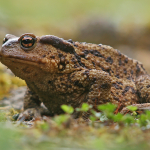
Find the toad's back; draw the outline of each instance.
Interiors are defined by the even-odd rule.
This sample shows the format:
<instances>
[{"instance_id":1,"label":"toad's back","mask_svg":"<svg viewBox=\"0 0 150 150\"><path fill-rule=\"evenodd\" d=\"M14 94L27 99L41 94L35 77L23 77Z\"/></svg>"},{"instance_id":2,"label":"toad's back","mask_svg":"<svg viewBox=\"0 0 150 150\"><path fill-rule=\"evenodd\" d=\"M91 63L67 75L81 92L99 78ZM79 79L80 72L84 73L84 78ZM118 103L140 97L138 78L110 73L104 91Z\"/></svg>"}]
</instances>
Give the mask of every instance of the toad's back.
<instances>
[{"instance_id":1,"label":"toad's back","mask_svg":"<svg viewBox=\"0 0 150 150\"><path fill-rule=\"evenodd\" d=\"M119 51L109 46L100 44L99 45L88 43L83 43L75 42L74 44L77 54L81 57L81 61L85 64L85 67L89 69L93 69L102 70L108 72L110 76L113 76L119 79L125 79L135 81L135 79L139 76L147 73L143 67L143 64L136 60L132 59L127 56L123 54Z\"/></svg>"}]
</instances>

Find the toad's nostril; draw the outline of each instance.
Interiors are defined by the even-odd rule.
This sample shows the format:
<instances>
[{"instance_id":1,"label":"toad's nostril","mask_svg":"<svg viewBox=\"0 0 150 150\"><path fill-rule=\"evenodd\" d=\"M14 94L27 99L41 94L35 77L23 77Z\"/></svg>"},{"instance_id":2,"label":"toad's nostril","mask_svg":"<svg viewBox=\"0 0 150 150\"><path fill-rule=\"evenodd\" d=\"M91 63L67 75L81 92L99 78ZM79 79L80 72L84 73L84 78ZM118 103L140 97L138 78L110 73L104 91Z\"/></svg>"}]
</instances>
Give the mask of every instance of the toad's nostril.
<instances>
[{"instance_id":1,"label":"toad's nostril","mask_svg":"<svg viewBox=\"0 0 150 150\"><path fill-rule=\"evenodd\" d=\"M17 37L11 34L6 34L4 39L3 40L3 44L5 43L10 39L15 38Z\"/></svg>"}]
</instances>

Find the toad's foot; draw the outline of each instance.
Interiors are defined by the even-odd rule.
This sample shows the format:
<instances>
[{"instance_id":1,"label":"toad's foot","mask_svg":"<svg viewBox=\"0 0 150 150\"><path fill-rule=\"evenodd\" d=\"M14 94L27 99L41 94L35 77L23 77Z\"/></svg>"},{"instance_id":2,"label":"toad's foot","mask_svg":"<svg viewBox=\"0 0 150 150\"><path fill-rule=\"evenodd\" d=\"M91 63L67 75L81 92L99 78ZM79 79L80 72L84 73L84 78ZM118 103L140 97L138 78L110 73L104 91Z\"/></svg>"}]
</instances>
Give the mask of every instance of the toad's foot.
<instances>
[{"instance_id":1,"label":"toad's foot","mask_svg":"<svg viewBox=\"0 0 150 150\"><path fill-rule=\"evenodd\" d=\"M137 111L140 110L138 111L150 110L150 103L145 103L141 104L134 104L130 106L136 106L137 107ZM123 114L125 114L131 111L126 107L124 107L121 111L120 113Z\"/></svg>"},{"instance_id":2,"label":"toad's foot","mask_svg":"<svg viewBox=\"0 0 150 150\"><path fill-rule=\"evenodd\" d=\"M17 120L23 122L21 121L28 120L32 120L33 118L36 119L38 118L41 119L41 115L39 111L34 108L30 108L21 113L20 114Z\"/></svg>"},{"instance_id":3,"label":"toad's foot","mask_svg":"<svg viewBox=\"0 0 150 150\"><path fill-rule=\"evenodd\" d=\"M17 120L23 122L21 121L28 120L37 119L41 119L43 115L49 116L53 116L52 115L47 109L40 107L41 108L36 109L38 108L29 108L24 111L25 112L20 113L20 114Z\"/></svg>"}]
</instances>

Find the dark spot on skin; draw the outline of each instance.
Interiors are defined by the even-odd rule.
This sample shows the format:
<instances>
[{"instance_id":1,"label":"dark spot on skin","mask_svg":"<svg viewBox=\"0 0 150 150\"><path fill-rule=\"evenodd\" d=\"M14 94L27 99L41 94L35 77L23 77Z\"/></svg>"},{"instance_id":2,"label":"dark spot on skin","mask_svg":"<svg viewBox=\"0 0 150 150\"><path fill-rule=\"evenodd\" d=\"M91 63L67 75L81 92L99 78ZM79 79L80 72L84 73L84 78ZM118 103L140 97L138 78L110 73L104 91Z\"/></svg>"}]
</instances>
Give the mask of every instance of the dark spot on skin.
<instances>
[{"instance_id":1,"label":"dark spot on skin","mask_svg":"<svg viewBox=\"0 0 150 150\"><path fill-rule=\"evenodd\" d=\"M120 58L119 60L119 66L123 65L122 64L122 62Z\"/></svg>"},{"instance_id":2,"label":"dark spot on skin","mask_svg":"<svg viewBox=\"0 0 150 150\"><path fill-rule=\"evenodd\" d=\"M111 69L107 69L109 70L106 70L109 74L111 77L111 71L110 73Z\"/></svg>"},{"instance_id":3,"label":"dark spot on skin","mask_svg":"<svg viewBox=\"0 0 150 150\"><path fill-rule=\"evenodd\" d=\"M106 89L110 87L110 85L106 83L104 84L102 84L101 87L102 89Z\"/></svg>"},{"instance_id":4,"label":"dark spot on skin","mask_svg":"<svg viewBox=\"0 0 150 150\"><path fill-rule=\"evenodd\" d=\"M81 57L75 53L76 54L74 54L80 66L83 66L81 67L86 68L84 63L81 62Z\"/></svg>"},{"instance_id":5,"label":"dark spot on skin","mask_svg":"<svg viewBox=\"0 0 150 150\"><path fill-rule=\"evenodd\" d=\"M117 89L122 89L122 87L121 87L115 83L113 83L112 86L113 86Z\"/></svg>"},{"instance_id":6,"label":"dark spot on skin","mask_svg":"<svg viewBox=\"0 0 150 150\"><path fill-rule=\"evenodd\" d=\"M139 96L139 100L141 100L141 93L140 93L138 89L137 92L136 91L138 98ZM142 102L143 101L141 101L141 102Z\"/></svg>"},{"instance_id":7,"label":"dark spot on skin","mask_svg":"<svg viewBox=\"0 0 150 150\"><path fill-rule=\"evenodd\" d=\"M106 71L101 65L100 68L104 71Z\"/></svg>"},{"instance_id":8,"label":"dark spot on skin","mask_svg":"<svg viewBox=\"0 0 150 150\"><path fill-rule=\"evenodd\" d=\"M66 84L62 82L61 85L66 85Z\"/></svg>"},{"instance_id":9,"label":"dark spot on skin","mask_svg":"<svg viewBox=\"0 0 150 150\"><path fill-rule=\"evenodd\" d=\"M75 47L78 47L78 45L74 44Z\"/></svg>"},{"instance_id":10,"label":"dark spot on skin","mask_svg":"<svg viewBox=\"0 0 150 150\"><path fill-rule=\"evenodd\" d=\"M150 85L145 86L148 88L150 87Z\"/></svg>"},{"instance_id":11,"label":"dark spot on skin","mask_svg":"<svg viewBox=\"0 0 150 150\"><path fill-rule=\"evenodd\" d=\"M131 77L131 79L134 83L135 82L135 78L133 77Z\"/></svg>"},{"instance_id":12,"label":"dark spot on skin","mask_svg":"<svg viewBox=\"0 0 150 150\"><path fill-rule=\"evenodd\" d=\"M49 80L48 83L49 84L51 84L53 82Z\"/></svg>"},{"instance_id":13,"label":"dark spot on skin","mask_svg":"<svg viewBox=\"0 0 150 150\"><path fill-rule=\"evenodd\" d=\"M96 77L93 77L91 84L92 85L96 83ZM101 86L100 84L100 86L99 89Z\"/></svg>"},{"instance_id":14,"label":"dark spot on skin","mask_svg":"<svg viewBox=\"0 0 150 150\"><path fill-rule=\"evenodd\" d=\"M76 65L75 63L74 68L76 68L80 67L77 63Z\"/></svg>"},{"instance_id":15,"label":"dark spot on skin","mask_svg":"<svg viewBox=\"0 0 150 150\"><path fill-rule=\"evenodd\" d=\"M113 63L113 59L111 57L107 57L106 59L106 63L107 62L111 64Z\"/></svg>"},{"instance_id":16,"label":"dark spot on skin","mask_svg":"<svg viewBox=\"0 0 150 150\"><path fill-rule=\"evenodd\" d=\"M133 70L130 71L133 76Z\"/></svg>"},{"instance_id":17,"label":"dark spot on skin","mask_svg":"<svg viewBox=\"0 0 150 150\"><path fill-rule=\"evenodd\" d=\"M92 61L93 66L95 67L95 62Z\"/></svg>"},{"instance_id":18,"label":"dark spot on skin","mask_svg":"<svg viewBox=\"0 0 150 150\"><path fill-rule=\"evenodd\" d=\"M136 74L139 75L137 74L141 71L138 63L137 62L136 69Z\"/></svg>"},{"instance_id":19,"label":"dark spot on skin","mask_svg":"<svg viewBox=\"0 0 150 150\"><path fill-rule=\"evenodd\" d=\"M140 90L144 87L143 86L139 88L141 89Z\"/></svg>"},{"instance_id":20,"label":"dark spot on skin","mask_svg":"<svg viewBox=\"0 0 150 150\"><path fill-rule=\"evenodd\" d=\"M113 96L114 99L118 101L119 101L119 98L115 96Z\"/></svg>"},{"instance_id":21,"label":"dark spot on skin","mask_svg":"<svg viewBox=\"0 0 150 150\"><path fill-rule=\"evenodd\" d=\"M58 63L58 66L59 70L62 71L65 69L66 65L66 61L65 56L62 55L64 54L59 53L58 55L60 59L60 65L62 65L62 66L61 70Z\"/></svg>"},{"instance_id":22,"label":"dark spot on skin","mask_svg":"<svg viewBox=\"0 0 150 150\"><path fill-rule=\"evenodd\" d=\"M74 80L74 85L79 87L82 88L84 86L80 83L79 82L77 79L75 82Z\"/></svg>"},{"instance_id":23,"label":"dark spot on skin","mask_svg":"<svg viewBox=\"0 0 150 150\"><path fill-rule=\"evenodd\" d=\"M104 99L102 100L103 102L104 103L110 102L110 99Z\"/></svg>"},{"instance_id":24,"label":"dark spot on skin","mask_svg":"<svg viewBox=\"0 0 150 150\"><path fill-rule=\"evenodd\" d=\"M47 56L45 55L42 56L43 58Z\"/></svg>"},{"instance_id":25,"label":"dark spot on skin","mask_svg":"<svg viewBox=\"0 0 150 150\"><path fill-rule=\"evenodd\" d=\"M128 63L128 58L127 58L123 61L126 63Z\"/></svg>"},{"instance_id":26,"label":"dark spot on skin","mask_svg":"<svg viewBox=\"0 0 150 150\"><path fill-rule=\"evenodd\" d=\"M122 55L120 51L116 49L116 50L118 53L120 57Z\"/></svg>"},{"instance_id":27,"label":"dark spot on skin","mask_svg":"<svg viewBox=\"0 0 150 150\"><path fill-rule=\"evenodd\" d=\"M81 57L86 59L85 56L84 52L80 53L80 55Z\"/></svg>"},{"instance_id":28,"label":"dark spot on skin","mask_svg":"<svg viewBox=\"0 0 150 150\"><path fill-rule=\"evenodd\" d=\"M87 70L83 73L89 74L89 70Z\"/></svg>"},{"instance_id":29,"label":"dark spot on skin","mask_svg":"<svg viewBox=\"0 0 150 150\"><path fill-rule=\"evenodd\" d=\"M55 56L53 55L51 56L50 57L50 58L55 59Z\"/></svg>"},{"instance_id":30,"label":"dark spot on skin","mask_svg":"<svg viewBox=\"0 0 150 150\"><path fill-rule=\"evenodd\" d=\"M69 39L68 42L73 43L72 39Z\"/></svg>"},{"instance_id":31,"label":"dark spot on skin","mask_svg":"<svg viewBox=\"0 0 150 150\"><path fill-rule=\"evenodd\" d=\"M113 83L112 86L113 86L117 89L119 89L119 86L115 83Z\"/></svg>"},{"instance_id":32,"label":"dark spot on skin","mask_svg":"<svg viewBox=\"0 0 150 150\"><path fill-rule=\"evenodd\" d=\"M72 74L70 78L74 78L75 74L76 73Z\"/></svg>"},{"instance_id":33,"label":"dark spot on skin","mask_svg":"<svg viewBox=\"0 0 150 150\"><path fill-rule=\"evenodd\" d=\"M114 76L117 77L119 80L120 77L118 73L117 75Z\"/></svg>"},{"instance_id":34,"label":"dark spot on skin","mask_svg":"<svg viewBox=\"0 0 150 150\"><path fill-rule=\"evenodd\" d=\"M82 52L86 55L85 56L89 54L89 50L85 50Z\"/></svg>"},{"instance_id":35,"label":"dark spot on skin","mask_svg":"<svg viewBox=\"0 0 150 150\"><path fill-rule=\"evenodd\" d=\"M125 76L127 73L127 71L124 67L124 71L123 69Z\"/></svg>"},{"instance_id":36,"label":"dark spot on skin","mask_svg":"<svg viewBox=\"0 0 150 150\"><path fill-rule=\"evenodd\" d=\"M85 75L89 76L89 70L85 70L87 71L83 72L83 75Z\"/></svg>"},{"instance_id":37,"label":"dark spot on skin","mask_svg":"<svg viewBox=\"0 0 150 150\"><path fill-rule=\"evenodd\" d=\"M109 102L112 100L108 99L106 100Z\"/></svg>"},{"instance_id":38,"label":"dark spot on skin","mask_svg":"<svg viewBox=\"0 0 150 150\"><path fill-rule=\"evenodd\" d=\"M101 55L99 51L95 50L89 50L89 52L95 56L104 58L105 57Z\"/></svg>"},{"instance_id":39,"label":"dark spot on skin","mask_svg":"<svg viewBox=\"0 0 150 150\"><path fill-rule=\"evenodd\" d=\"M104 69L104 68L100 66L100 68L104 71L109 73L110 76L111 74L111 69L110 68Z\"/></svg>"},{"instance_id":40,"label":"dark spot on skin","mask_svg":"<svg viewBox=\"0 0 150 150\"><path fill-rule=\"evenodd\" d=\"M132 87L131 86L132 94L136 94L136 90Z\"/></svg>"},{"instance_id":41,"label":"dark spot on skin","mask_svg":"<svg viewBox=\"0 0 150 150\"><path fill-rule=\"evenodd\" d=\"M35 94L30 90L28 90L28 93L32 95Z\"/></svg>"},{"instance_id":42,"label":"dark spot on skin","mask_svg":"<svg viewBox=\"0 0 150 150\"><path fill-rule=\"evenodd\" d=\"M147 99L149 95L147 92L145 98Z\"/></svg>"},{"instance_id":43,"label":"dark spot on skin","mask_svg":"<svg viewBox=\"0 0 150 150\"><path fill-rule=\"evenodd\" d=\"M142 82L146 79L140 79L140 82Z\"/></svg>"},{"instance_id":44,"label":"dark spot on skin","mask_svg":"<svg viewBox=\"0 0 150 150\"><path fill-rule=\"evenodd\" d=\"M143 64L141 64L141 68L145 71L145 67L144 69Z\"/></svg>"},{"instance_id":45,"label":"dark spot on skin","mask_svg":"<svg viewBox=\"0 0 150 150\"><path fill-rule=\"evenodd\" d=\"M76 48L77 47L79 46L74 43L76 42L73 42L73 44Z\"/></svg>"},{"instance_id":46,"label":"dark spot on skin","mask_svg":"<svg viewBox=\"0 0 150 150\"><path fill-rule=\"evenodd\" d=\"M71 88L73 87L69 84L70 85L65 85L68 87L66 88Z\"/></svg>"},{"instance_id":47,"label":"dark spot on skin","mask_svg":"<svg viewBox=\"0 0 150 150\"><path fill-rule=\"evenodd\" d=\"M60 52L58 55L59 58L63 56L62 52L61 54Z\"/></svg>"},{"instance_id":48,"label":"dark spot on skin","mask_svg":"<svg viewBox=\"0 0 150 150\"><path fill-rule=\"evenodd\" d=\"M116 92L117 95L120 93Z\"/></svg>"},{"instance_id":49,"label":"dark spot on skin","mask_svg":"<svg viewBox=\"0 0 150 150\"><path fill-rule=\"evenodd\" d=\"M74 57L70 60L74 63L76 63L77 62L75 58Z\"/></svg>"},{"instance_id":50,"label":"dark spot on skin","mask_svg":"<svg viewBox=\"0 0 150 150\"><path fill-rule=\"evenodd\" d=\"M62 65L62 68L58 70L62 71L66 68L65 59L65 57L63 55L60 59L60 65ZM60 68L59 66L58 68Z\"/></svg>"},{"instance_id":51,"label":"dark spot on skin","mask_svg":"<svg viewBox=\"0 0 150 150\"><path fill-rule=\"evenodd\" d=\"M81 52L84 53L80 55L81 57L86 59L86 56L90 53L89 50L85 50Z\"/></svg>"},{"instance_id":52,"label":"dark spot on skin","mask_svg":"<svg viewBox=\"0 0 150 150\"><path fill-rule=\"evenodd\" d=\"M39 42L43 44L49 44L56 48L66 52L69 53L74 54L75 52L74 48L71 44L66 41L55 36L47 35L48 36L43 36L41 37Z\"/></svg>"},{"instance_id":53,"label":"dark spot on skin","mask_svg":"<svg viewBox=\"0 0 150 150\"><path fill-rule=\"evenodd\" d=\"M131 80L131 77L129 76L126 78L129 80Z\"/></svg>"},{"instance_id":54,"label":"dark spot on skin","mask_svg":"<svg viewBox=\"0 0 150 150\"><path fill-rule=\"evenodd\" d=\"M126 86L123 92L122 93L123 97L125 93L128 92L129 88L130 90L130 86Z\"/></svg>"},{"instance_id":55,"label":"dark spot on skin","mask_svg":"<svg viewBox=\"0 0 150 150\"><path fill-rule=\"evenodd\" d=\"M117 81L116 83L122 85L124 84L122 83Z\"/></svg>"},{"instance_id":56,"label":"dark spot on skin","mask_svg":"<svg viewBox=\"0 0 150 150\"><path fill-rule=\"evenodd\" d=\"M83 72L83 75L86 75L87 79L86 77L86 80L89 80L89 70L85 70L87 71Z\"/></svg>"}]
</instances>

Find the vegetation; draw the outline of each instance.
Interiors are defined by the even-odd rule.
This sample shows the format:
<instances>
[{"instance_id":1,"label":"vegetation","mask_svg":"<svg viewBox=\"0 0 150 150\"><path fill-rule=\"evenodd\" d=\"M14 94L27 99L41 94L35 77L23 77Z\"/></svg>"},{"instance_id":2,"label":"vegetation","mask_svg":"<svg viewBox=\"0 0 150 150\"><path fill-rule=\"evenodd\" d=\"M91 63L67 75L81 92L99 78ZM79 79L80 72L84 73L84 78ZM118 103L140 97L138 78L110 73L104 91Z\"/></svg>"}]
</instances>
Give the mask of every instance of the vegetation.
<instances>
[{"instance_id":1,"label":"vegetation","mask_svg":"<svg viewBox=\"0 0 150 150\"><path fill-rule=\"evenodd\" d=\"M149 129L150 125L150 112L146 111L144 114L138 115L135 113L136 108L129 108L133 115L129 114L123 115L119 113L116 115L113 113L116 106L112 104L106 104L98 106L98 108L102 112L95 112L88 104L84 103L81 108L76 110L84 112L91 111L91 121L87 122L80 118L75 120L70 117L74 110L71 106L62 105L62 109L67 113L57 116L51 118L44 116L42 120L38 119L28 122L30 121L21 122L17 121L13 121L13 117L17 112L12 109L6 112L4 110L0 112L0 133L4 136L0 136L0 148L8 150L10 149L19 150L20 148L24 150L33 150L62 148L77 149L77 148L84 149L86 148L91 149L108 149L112 150L116 149L120 150L121 149L125 150L127 148L132 150L137 149L150 149L149 141L150 133Z\"/></svg>"},{"instance_id":2,"label":"vegetation","mask_svg":"<svg viewBox=\"0 0 150 150\"><path fill-rule=\"evenodd\" d=\"M13 76L9 71L9 73L7 72L6 74L6 69L0 62L0 98L4 97L4 96L8 95L8 92L12 89L17 88L19 86L24 86L25 84L26 83L22 80L18 78Z\"/></svg>"}]
</instances>

